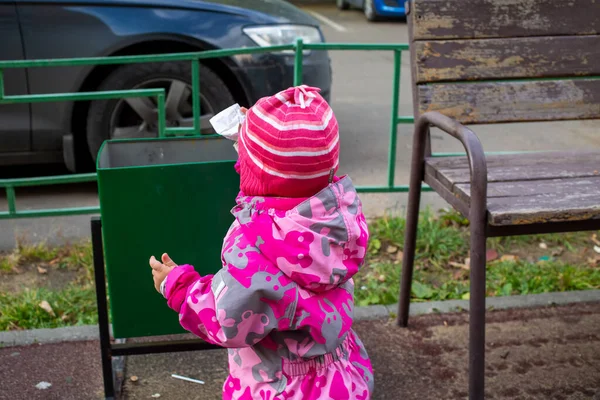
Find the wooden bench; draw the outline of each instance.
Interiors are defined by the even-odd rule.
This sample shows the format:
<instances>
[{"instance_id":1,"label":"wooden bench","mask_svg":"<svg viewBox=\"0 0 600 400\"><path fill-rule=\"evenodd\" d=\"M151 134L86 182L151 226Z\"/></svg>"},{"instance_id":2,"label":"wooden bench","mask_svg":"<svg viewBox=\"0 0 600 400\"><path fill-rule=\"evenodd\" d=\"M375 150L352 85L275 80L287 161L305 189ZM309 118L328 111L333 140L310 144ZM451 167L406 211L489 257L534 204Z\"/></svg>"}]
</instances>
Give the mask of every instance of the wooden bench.
<instances>
[{"instance_id":1,"label":"wooden bench","mask_svg":"<svg viewBox=\"0 0 600 400\"><path fill-rule=\"evenodd\" d=\"M407 326L421 187L424 181L470 221L471 260L470 277L469 399L484 399L486 266L486 241L487 237L600 229L600 150L485 156L477 135L461 124L471 124L600 119L600 3L596 0L521 0L464 0L457 2L442 0L410 0L408 4L414 108L416 117L398 323ZM467 157L432 158L429 129L432 125L459 140L466 150Z\"/></svg>"}]
</instances>

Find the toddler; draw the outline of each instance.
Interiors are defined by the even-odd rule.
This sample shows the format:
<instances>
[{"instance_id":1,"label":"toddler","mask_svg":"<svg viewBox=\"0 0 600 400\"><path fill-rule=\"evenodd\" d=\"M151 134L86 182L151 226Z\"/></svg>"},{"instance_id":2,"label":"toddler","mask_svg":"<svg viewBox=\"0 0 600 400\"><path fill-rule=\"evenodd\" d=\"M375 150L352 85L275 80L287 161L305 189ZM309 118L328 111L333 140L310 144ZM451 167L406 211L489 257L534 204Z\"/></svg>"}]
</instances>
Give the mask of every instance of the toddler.
<instances>
[{"instance_id":1,"label":"toddler","mask_svg":"<svg viewBox=\"0 0 600 400\"><path fill-rule=\"evenodd\" d=\"M362 343L353 329L353 276L363 264L369 235L360 200L349 177L335 177L339 161L339 139L338 124L332 110L316 88L301 85L260 100L248 110L239 129L237 170L240 175L240 192L233 213L235 220L225 237L222 252L222 269L214 275L201 276L189 265L178 266L164 253L161 262L152 257L150 261L156 287L167 300L169 306L179 314L180 323L184 328L208 342L228 348L230 374L223 387L223 399L265 400L370 399L374 384L371 363Z\"/></svg>"}]
</instances>

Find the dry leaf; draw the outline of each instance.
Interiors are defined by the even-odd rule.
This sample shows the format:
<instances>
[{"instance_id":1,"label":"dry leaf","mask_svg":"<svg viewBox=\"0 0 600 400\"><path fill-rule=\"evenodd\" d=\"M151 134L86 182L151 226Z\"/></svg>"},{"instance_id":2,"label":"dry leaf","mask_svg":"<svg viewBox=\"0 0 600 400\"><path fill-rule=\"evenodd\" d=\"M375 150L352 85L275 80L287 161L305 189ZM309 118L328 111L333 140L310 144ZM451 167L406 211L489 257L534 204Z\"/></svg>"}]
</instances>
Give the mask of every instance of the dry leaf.
<instances>
[{"instance_id":1,"label":"dry leaf","mask_svg":"<svg viewBox=\"0 0 600 400\"><path fill-rule=\"evenodd\" d=\"M449 264L450 265L456 268L463 268L466 266L463 264L459 263L450 261Z\"/></svg>"},{"instance_id":2,"label":"dry leaf","mask_svg":"<svg viewBox=\"0 0 600 400\"><path fill-rule=\"evenodd\" d=\"M471 262L470 258L466 258L464 264L462 268L468 270L470 270L470 260Z\"/></svg>"},{"instance_id":3,"label":"dry leaf","mask_svg":"<svg viewBox=\"0 0 600 400\"><path fill-rule=\"evenodd\" d=\"M594 248L593 248L595 252L600 254L600 246L594 246Z\"/></svg>"},{"instance_id":4,"label":"dry leaf","mask_svg":"<svg viewBox=\"0 0 600 400\"><path fill-rule=\"evenodd\" d=\"M597 238L597 234L593 234L591 238L591 239L596 245L600 246L600 242Z\"/></svg>"},{"instance_id":5,"label":"dry leaf","mask_svg":"<svg viewBox=\"0 0 600 400\"><path fill-rule=\"evenodd\" d=\"M514 262L518 260L518 257L514 255L503 255L500 259L500 261L505 262Z\"/></svg>"},{"instance_id":6,"label":"dry leaf","mask_svg":"<svg viewBox=\"0 0 600 400\"><path fill-rule=\"evenodd\" d=\"M61 320L63 321L67 321L70 316L69 314L64 314L61 316Z\"/></svg>"},{"instance_id":7,"label":"dry leaf","mask_svg":"<svg viewBox=\"0 0 600 400\"><path fill-rule=\"evenodd\" d=\"M39 307L41 308L49 314L54 317L56 316L50 304L45 300L44 299L41 303L40 301Z\"/></svg>"},{"instance_id":8,"label":"dry leaf","mask_svg":"<svg viewBox=\"0 0 600 400\"><path fill-rule=\"evenodd\" d=\"M447 321L443 321L444 326L447 327L448 327L448 322Z\"/></svg>"},{"instance_id":9,"label":"dry leaf","mask_svg":"<svg viewBox=\"0 0 600 400\"><path fill-rule=\"evenodd\" d=\"M540 248L544 250L546 250L548 247L546 243L542 242L539 245Z\"/></svg>"},{"instance_id":10,"label":"dry leaf","mask_svg":"<svg viewBox=\"0 0 600 400\"><path fill-rule=\"evenodd\" d=\"M403 253L402 251L398 251L396 254L396 260L401 261L402 261L403 257Z\"/></svg>"},{"instance_id":11,"label":"dry leaf","mask_svg":"<svg viewBox=\"0 0 600 400\"><path fill-rule=\"evenodd\" d=\"M47 274L48 272L48 270L42 267L38 266L37 269L40 274Z\"/></svg>"},{"instance_id":12,"label":"dry leaf","mask_svg":"<svg viewBox=\"0 0 600 400\"><path fill-rule=\"evenodd\" d=\"M398 247L391 245L389 246L388 246L386 250L388 254L393 254L397 252L398 251Z\"/></svg>"},{"instance_id":13,"label":"dry leaf","mask_svg":"<svg viewBox=\"0 0 600 400\"><path fill-rule=\"evenodd\" d=\"M499 255L497 251L493 249L488 249L486 252L486 262L490 262L495 260L498 259Z\"/></svg>"},{"instance_id":14,"label":"dry leaf","mask_svg":"<svg viewBox=\"0 0 600 400\"><path fill-rule=\"evenodd\" d=\"M130 379L132 382L136 382L138 381L138 377L134 375L135 376L131 376Z\"/></svg>"},{"instance_id":15,"label":"dry leaf","mask_svg":"<svg viewBox=\"0 0 600 400\"><path fill-rule=\"evenodd\" d=\"M453 275L453 279L455 280L459 280L463 278L464 271L462 270L457 270Z\"/></svg>"}]
</instances>

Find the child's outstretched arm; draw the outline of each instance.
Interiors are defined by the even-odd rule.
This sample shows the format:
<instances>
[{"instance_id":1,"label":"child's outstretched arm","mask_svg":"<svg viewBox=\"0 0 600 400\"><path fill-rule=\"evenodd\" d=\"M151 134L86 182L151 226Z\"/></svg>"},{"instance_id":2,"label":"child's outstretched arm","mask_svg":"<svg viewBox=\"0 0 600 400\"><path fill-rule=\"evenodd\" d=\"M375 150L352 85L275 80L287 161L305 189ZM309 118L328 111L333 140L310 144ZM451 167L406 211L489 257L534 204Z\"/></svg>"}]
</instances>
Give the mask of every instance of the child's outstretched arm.
<instances>
[{"instance_id":1,"label":"child's outstretched arm","mask_svg":"<svg viewBox=\"0 0 600 400\"><path fill-rule=\"evenodd\" d=\"M278 304L287 304L285 315L282 322L291 320L294 311L291 303L295 302L295 294L273 289L273 285L257 288L243 288L227 270L223 269L214 275L200 276L190 264L168 269L164 284L158 283L158 287L166 299L170 308L179 313L180 324L187 330L210 343L226 347L240 348L251 346L264 338L280 324L271 305ZM159 264L169 267L156 261L152 266L154 270L164 270Z\"/></svg>"}]
</instances>

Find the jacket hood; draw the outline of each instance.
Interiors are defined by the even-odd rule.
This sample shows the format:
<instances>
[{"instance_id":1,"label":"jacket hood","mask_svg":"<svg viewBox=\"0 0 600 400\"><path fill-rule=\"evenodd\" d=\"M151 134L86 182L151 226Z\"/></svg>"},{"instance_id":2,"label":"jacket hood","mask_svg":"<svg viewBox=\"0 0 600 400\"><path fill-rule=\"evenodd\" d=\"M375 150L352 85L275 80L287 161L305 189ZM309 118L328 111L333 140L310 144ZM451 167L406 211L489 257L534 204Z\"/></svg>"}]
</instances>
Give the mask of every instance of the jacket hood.
<instances>
[{"instance_id":1,"label":"jacket hood","mask_svg":"<svg viewBox=\"0 0 600 400\"><path fill-rule=\"evenodd\" d=\"M330 290L346 282L354 276L362 265L366 254L368 239L368 230L359 197L349 177L342 177L312 197L304 199L248 197L241 193L237 200L238 205L234 208L233 213L245 234L254 239L261 253L287 276L301 287L314 292L320 292Z\"/></svg>"}]
</instances>

